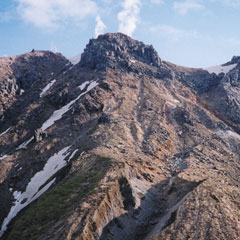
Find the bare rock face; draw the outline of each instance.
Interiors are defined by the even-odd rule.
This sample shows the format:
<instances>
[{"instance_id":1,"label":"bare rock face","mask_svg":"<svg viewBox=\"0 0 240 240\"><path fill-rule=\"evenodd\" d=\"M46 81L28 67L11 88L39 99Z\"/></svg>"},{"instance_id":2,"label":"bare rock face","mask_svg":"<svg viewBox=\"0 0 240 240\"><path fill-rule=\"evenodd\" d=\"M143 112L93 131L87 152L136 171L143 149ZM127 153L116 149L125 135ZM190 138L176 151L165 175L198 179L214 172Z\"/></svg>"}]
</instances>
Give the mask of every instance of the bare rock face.
<instances>
[{"instance_id":1,"label":"bare rock face","mask_svg":"<svg viewBox=\"0 0 240 240\"><path fill-rule=\"evenodd\" d=\"M161 60L153 48L120 33L112 34L108 33L90 41L82 55L80 63L73 65L62 56L47 52L36 52L23 55L24 60L18 61L14 58L1 60L0 83L8 82L10 87L6 96L7 86L3 90L3 99L13 99L12 104L2 110L0 130L0 239L44 239L117 240L184 239L215 240L238 239L240 235L239 201L240 197L240 176L239 154L240 150L239 101L239 64L227 73L215 74L202 69L184 68ZM24 83L25 92L18 95L18 82ZM13 72L13 63L16 71L22 80L17 80ZM9 73L13 74L12 83L9 79ZM45 76L40 81L37 76L41 76ZM237 63L236 56L232 61Z\"/></svg>"},{"instance_id":2,"label":"bare rock face","mask_svg":"<svg viewBox=\"0 0 240 240\"><path fill-rule=\"evenodd\" d=\"M8 57L0 58L0 117L2 117L6 111L10 109L17 100L18 100L19 96L24 95L25 91L29 90L33 84L35 84L34 89L33 87L32 92L36 91L37 87L41 87L46 81L48 79L61 73L65 67L65 65L70 62L60 54L55 54L51 52L47 51L35 51L14 57Z\"/></svg>"},{"instance_id":3,"label":"bare rock face","mask_svg":"<svg viewBox=\"0 0 240 240\"><path fill-rule=\"evenodd\" d=\"M230 61L224 65L236 64L239 64L240 62L240 56L233 56L231 60L232 61Z\"/></svg>"},{"instance_id":4,"label":"bare rock face","mask_svg":"<svg viewBox=\"0 0 240 240\"><path fill-rule=\"evenodd\" d=\"M238 132L240 127L240 100L239 96L240 84L240 67L238 63L238 57L234 57L231 61L226 64L226 66L233 64L237 66L226 74L222 73L217 75L214 73L210 74L206 71L199 70L186 75L182 80L183 84L195 91L200 98L202 103L205 104L208 109L212 109L215 113L215 114Z\"/></svg>"},{"instance_id":5,"label":"bare rock face","mask_svg":"<svg viewBox=\"0 0 240 240\"><path fill-rule=\"evenodd\" d=\"M124 34L118 33L113 34L109 33L104 35L100 35L97 39L91 39L85 50L81 57L80 66L87 66L92 68L103 69L107 67L114 68L119 65L126 66L131 62L137 60L150 65L157 67L161 66L161 60L156 52L152 46L145 45L141 42L134 40Z\"/></svg>"}]
</instances>

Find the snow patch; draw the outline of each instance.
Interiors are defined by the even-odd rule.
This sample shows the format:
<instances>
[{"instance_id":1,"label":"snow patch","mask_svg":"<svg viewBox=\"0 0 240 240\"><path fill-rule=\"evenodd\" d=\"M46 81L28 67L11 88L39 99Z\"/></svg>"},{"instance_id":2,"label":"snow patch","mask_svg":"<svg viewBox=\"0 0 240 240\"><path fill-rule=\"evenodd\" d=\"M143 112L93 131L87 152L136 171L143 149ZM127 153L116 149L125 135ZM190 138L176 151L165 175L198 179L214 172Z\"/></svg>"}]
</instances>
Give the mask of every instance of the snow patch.
<instances>
[{"instance_id":1,"label":"snow patch","mask_svg":"<svg viewBox=\"0 0 240 240\"><path fill-rule=\"evenodd\" d=\"M68 162L72 159L78 150L77 148L76 150L74 150L70 157L69 156Z\"/></svg>"},{"instance_id":2,"label":"snow patch","mask_svg":"<svg viewBox=\"0 0 240 240\"><path fill-rule=\"evenodd\" d=\"M20 145L15 149L18 150L25 148L34 138L35 137L31 137L31 138Z\"/></svg>"},{"instance_id":3,"label":"snow patch","mask_svg":"<svg viewBox=\"0 0 240 240\"><path fill-rule=\"evenodd\" d=\"M41 189L37 192L35 196L32 195L27 192L27 190L23 193L16 191L13 194L15 201L13 206L12 206L8 215L4 220L0 232L0 238L7 229L7 226L12 219L24 208L32 202L39 197L45 192L48 190L51 185L55 182L55 178L52 180ZM25 202L26 197L30 197L26 200Z\"/></svg>"},{"instance_id":4,"label":"snow patch","mask_svg":"<svg viewBox=\"0 0 240 240\"><path fill-rule=\"evenodd\" d=\"M87 81L85 82L79 86L77 87L80 88L82 90L91 82Z\"/></svg>"},{"instance_id":5,"label":"snow patch","mask_svg":"<svg viewBox=\"0 0 240 240\"><path fill-rule=\"evenodd\" d=\"M64 106L60 109L55 111L54 112L50 117L49 119L44 122L41 128L44 131L51 126L58 120L61 119L64 114L69 111L69 110L76 101L80 99L80 97L81 97L87 93L92 89L98 85L99 84L95 81L91 81L87 88L85 92L81 93L80 95L69 103ZM83 84L79 86L80 88Z\"/></svg>"},{"instance_id":6,"label":"snow patch","mask_svg":"<svg viewBox=\"0 0 240 240\"><path fill-rule=\"evenodd\" d=\"M80 155L81 158L85 153L85 151L83 151Z\"/></svg>"},{"instance_id":7,"label":"snow patch","mask_svg":"<svg viewBox=\"0 0 240 240\"><path fill-rule=\"evenodd\" d=\"M64 160L70 147L70 146L64 148L49 158L42 171L37 172L31 179L26 188L25 192L14 191L13 195L14 197L14 202L7 217L5 218L0 231L0 235L1 237L5 230L6 232L7 226L12 219L24 208L40 196L49 189L50 186L54 183L55 179L55 178L48 183L46 184L46 182L57 172L61 169L68 163Z\"/></svg>"},{"instance_id":8,"label":"snow patch","mask_svg":"<svg viewBox=\"0 0 240 240\"><path fill-rule=\"evenodd\" d=\"M56 81L56 79L53 80L49 82L51 83L48 83L46 87L43 88L41 94L40 92L40 97L42 97L53 85Z\"/></svg>"},{"instance_id":9,"label":"snow patch","mask_svg":"<svg viewBox=\"0 0 240 240\"><path fill-rule=\"evenodd\" d=\"M7 158L11 155L4 154L6 155L3 155L1 158L0 156L0 160L2 160Z\"/></svg>"},{"instance_id":10,"label":"snow patch","mask_svg":"<svg viewBox=\"0 0 240 240\"><path fill-rule=\"evenodd\" d=\"M136 60L134 60L130 59L130 62L135 63L136 63Z\"/></svg>"},{"instance_id":11,"label":"snow patch","mask_svg":"<svg viewBox=\"0 0 240 240\"><path fill-rule=\"evenodd\" d=\"M22 89L20 89L20 95L24 95L23 94L25 91Z\"/></svg>"},{"instance_id":12,"label":"snow patch","mask_svg":"<svg viewBox=\"0 0 240 240\"><path fill-rule=\"evenodd\" d=\"M0 137L7 133L8 132L9 132L12 127L9 127L9 128L4 131L5 132L0 133Z\"/></svg>"},{"instance_id":13,"label":"snow patch","mask_svg":"<svg viewBox=\"0 0 240 240\"><path fill-rule=\"evenodd\" d=\"M98 85L99 84L95 81L92 81L88 87L86 93ZM85 93L84 92L84 94L85 94Z\"/></svg>"},{"instance_id":14,"label":"snow patch","mask_svg":"<svg viewBox=\"0 0 240 240\"><path fill-rule=\"evenodd\" d=\"M237 64L230 64L232 65L222 66L224 65L213 66L208 68L204 68L204 70L208 71L210 74L213 73L217 74L217 75L221 73L222 73L226 74L237 66Z\"/></svg>"}]
</instances>

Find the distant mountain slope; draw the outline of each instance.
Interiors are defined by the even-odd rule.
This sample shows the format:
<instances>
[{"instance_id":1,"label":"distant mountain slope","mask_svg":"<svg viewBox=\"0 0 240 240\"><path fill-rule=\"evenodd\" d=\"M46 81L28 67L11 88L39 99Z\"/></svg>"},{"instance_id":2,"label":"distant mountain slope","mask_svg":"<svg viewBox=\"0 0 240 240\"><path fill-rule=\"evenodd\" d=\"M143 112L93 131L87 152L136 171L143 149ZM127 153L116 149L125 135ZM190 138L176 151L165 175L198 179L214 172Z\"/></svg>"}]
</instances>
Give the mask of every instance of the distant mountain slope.
<instances>
[{"instance_id":1,"label":"distant mountain slope","mask_svg":"<svg viewBox=\"0 0 240 240\"><path fill-rule=\"evenodd\" d=\"M79 62L81 59L81 54L79 54L73 57L69 58L69 61L74 65L78 63L79 63Z\"/></svg>"},{"instance_id":2,"label":"distant mountain slope","mask_svg":"<svg viewBox=\"0 0 240 240\"><path fill-rule=\"evenodd\" d=\"M0 207L1 239L78 239L87 240L180 239L212 239L217 240L238 239L240 235L240 204L239 177L240 173L239 154L240 147L239 94L239 74L240 66L236 56L227 65L236 64L223 73L215 74L203 69L195 69L178 66L161 60L154 48L120 33L108 33L90 41L81 57L80 62L74 65L61 55L48 52L38 52L22 55L21 60L1 58L0 81L5 87L0 89L2 102L0 133ZM37 77L26 78L26 72L33 69ZM10 83L14 86L8 91L6 83ZM18 85L17 79L21 82L28 84ZM11 99L11 104L6 104L7 99ZM13 81L7 80L11 74Z\"/></svg>"}]
</instances>

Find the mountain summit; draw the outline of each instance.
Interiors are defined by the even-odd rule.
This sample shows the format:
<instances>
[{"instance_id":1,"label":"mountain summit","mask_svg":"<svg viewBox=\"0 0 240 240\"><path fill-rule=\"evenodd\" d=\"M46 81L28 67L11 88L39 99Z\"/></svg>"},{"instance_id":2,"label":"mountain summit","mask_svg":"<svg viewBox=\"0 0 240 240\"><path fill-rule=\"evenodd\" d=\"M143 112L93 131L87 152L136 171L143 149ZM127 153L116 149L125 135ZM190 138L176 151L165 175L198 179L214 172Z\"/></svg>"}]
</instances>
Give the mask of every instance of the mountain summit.
<instances>
[{"instance_id":1,"label":"mountain summit","mask_svg":"<svg viewBox=\"0 0 240 240\"><path fill-rule=\"evenodd\" d=\"M240 167L239 161L240 143L240 100L239 96L240 70L239 57L235 57L228 63L208 69L195 69L178 66L160 59L154 48L120 33L108 33L90 41L86 47L79 63L73 64L62 55L43 51L35 51L15 57L0 58L0 233L1 239L16 240L42 239L61 240L70 239L93 240L173 239L180 240L184 239L215 240L238 239L240 234L239 202L240 198L239 183Z\"/></svg>"},{"instance_id":2,"label":"mountain summit","mask_svg":"<svg viewBox=\"0 0 240 240\"><path fill-rule=\"evenodd\" d=\"M121 33L110 33L101 35L96 39L91 39L85 49L82 55L80 63L81 66L96 67L98 70L107 66L114 67L118 65L127 66L129 62L140 61L144 63L158 67L161 65L161 60L156 52L152 46L145 45L144 43L135 40Z\"/></svg>"}]
</instances>

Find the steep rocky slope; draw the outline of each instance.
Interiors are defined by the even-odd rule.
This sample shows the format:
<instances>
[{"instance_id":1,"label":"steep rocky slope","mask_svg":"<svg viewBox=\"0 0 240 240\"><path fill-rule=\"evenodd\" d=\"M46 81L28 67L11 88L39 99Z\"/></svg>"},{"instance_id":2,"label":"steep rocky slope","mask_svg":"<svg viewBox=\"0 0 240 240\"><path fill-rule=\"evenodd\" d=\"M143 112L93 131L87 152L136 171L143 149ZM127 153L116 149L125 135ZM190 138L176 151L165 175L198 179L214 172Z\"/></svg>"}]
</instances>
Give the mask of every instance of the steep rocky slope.
<instances>
[{"instance_id":1,"label":"steep rocky slope","mask_svg":"<svg viewBox=\"0 0 240 240\"><path fill-rule=\"evenodd\" d=\"M43 51L33 51L33 52L18 56L14 57L8 57L0 58L0 85L0 117L2 117L4 112L6 113L14 104L18 99L20 95L24 95L24 93L30 89L32 85L35 91L43 85L40 84L44 84L47 79L57 75L63 71L65 66L69 62L60 54L55 54L51 52Z\"/></svg>"},{"instance_id":2,"label":"steep rocky slope","mask_svg":"<svg viewBox=\"0 0 240 240\"><path fill-rule=\"evenodd\" d=\"M228 64L220 66L219 75L208 70L184 68L161 60L153 48L119 33L103 35L91 40L84 51L78 64L73 65L64 57L47 52L33 52L20 57L25 60L23 65L15 60L19 58L1 59L1 86L5 86L11 82L8 78L12 74L13 90L4 95L2 102L11 99L9 105L3 103L0 131L0 205L1 239L99 239L103 240L162 239L238 239L240 235L240 204L239 123L239 58L235 57ZM23 85L17 85L17 79L25 79L25 69L36 70L36 78L30 77L24 93L20 95ZM220 69L230 65L225 73Z\"/></svg>"}]
</instances>

